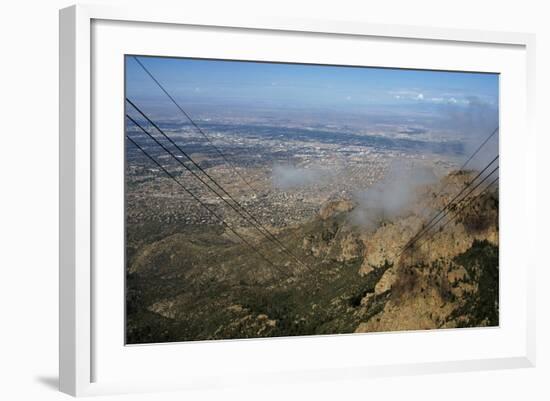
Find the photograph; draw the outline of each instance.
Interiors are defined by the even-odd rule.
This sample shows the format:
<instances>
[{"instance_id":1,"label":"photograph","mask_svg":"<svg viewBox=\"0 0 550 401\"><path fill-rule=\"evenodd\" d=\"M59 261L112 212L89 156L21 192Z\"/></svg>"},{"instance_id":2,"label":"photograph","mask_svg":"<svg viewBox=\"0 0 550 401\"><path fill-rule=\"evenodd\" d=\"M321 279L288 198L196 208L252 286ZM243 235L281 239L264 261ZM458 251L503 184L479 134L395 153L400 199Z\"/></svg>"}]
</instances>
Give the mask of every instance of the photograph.
<instances>
[{"instance_id":1,"label":"photograph","mask_svg":"<svg viewBox=\"0 0 550 401\"><path fill-rule=\"evenodd\" d=\"M127 345L196 341L473 328L499 327L499 74L482 71L447 71L397 68L390 66L304 64L292 62L187 58L128 54L124 55L124 132L112 132L124 138L125 341Z\"/></svg>"}]
</instances>

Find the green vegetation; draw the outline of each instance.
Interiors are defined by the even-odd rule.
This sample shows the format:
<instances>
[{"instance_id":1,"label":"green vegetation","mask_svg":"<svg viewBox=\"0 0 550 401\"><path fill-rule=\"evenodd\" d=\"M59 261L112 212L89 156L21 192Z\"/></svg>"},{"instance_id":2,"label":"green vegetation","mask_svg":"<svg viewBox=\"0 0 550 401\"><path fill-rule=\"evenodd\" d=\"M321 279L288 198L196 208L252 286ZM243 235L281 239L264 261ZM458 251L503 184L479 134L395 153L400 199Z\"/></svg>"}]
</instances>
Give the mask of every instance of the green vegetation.
<instances>
[{"instance_id":1,"label":"green vegetation","mask_svg":"<svg viewBox=\"0 0 550 401\"><path fill-rule=\"evenodd\" d=\"M454 258L454 261L465 268L470 278L470 282L477 283L477 289L467 298L462 306L454 311L450 317L451 319L463 317L459 322L460 327L473 327L482 325L487 326L498 326L499 322L499 264L498 247L490 243L486 240L480 241L475 239L472 246L465 252Z\"/></svg>"},{"instance_id":2,"label":"green vegetation","mask_svg":"<svg viewBox=\"0 0 550 401\"><path fill-rule=\"evenodd\" d=\"M390 264L386 259L384 263L381 267L376 269L366 276L366 282L359 292L356 293L349 298L349 302L351 306L356 307L360 306L362 300L368 293L373 293L376 285L386 270L393 266L393 264Z\"/></svg>"},{"instance_id":3,"label":"green vegetation","mask_svg":"<svg viewBox=\"0 0 550 401\"><path fill-rule=\"evenodd\" d=\"M242 338L268 336L283 336L340 333L352 333L361 321L361 316L349 312L360 296L374 290L374 286L389 264L380 268L363 278L357 274L361 261L348 264L329 262L322 266L322 270L303 274L294 282L265 285L265 283L245 284L238 282L226 287L214 282L192 289L184 284L165 289L156 284L160 280L142 279L136 274L129 275L127 281L128 288L127 299L128 324L127 341L131 343L147 342L154 338L156 342L180 340L198 340L222 338ZM183 304L188 305L183 316L179 315L177 320L164 318L145 309L160 296L162 291L167 298L177 296ZM263 315L275 323L266 329L257 318Z\"/></svg>"}]
</instances>

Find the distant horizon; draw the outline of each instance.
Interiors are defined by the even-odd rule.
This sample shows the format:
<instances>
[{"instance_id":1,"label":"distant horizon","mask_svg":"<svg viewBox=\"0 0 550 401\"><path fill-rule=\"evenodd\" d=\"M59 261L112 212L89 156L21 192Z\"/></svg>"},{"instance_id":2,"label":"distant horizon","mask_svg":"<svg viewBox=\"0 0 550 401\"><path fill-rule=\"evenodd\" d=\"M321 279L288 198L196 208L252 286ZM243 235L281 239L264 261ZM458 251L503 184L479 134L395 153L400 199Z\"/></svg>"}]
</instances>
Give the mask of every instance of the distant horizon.
<instances>
[{"instance_id":1,"label":"distant horizon","mask_svg":"<svg viewBox=\"0 0 550 401\"><path fill-rule=\"evenodd\" d=\"M294 111L309 114L329 112L336 115L379 116L395 115L426 116L432 118L447 118L450 130L466 121L452 121L474 119L470 125L481 122L485 126L491 126L498 120L499 74L350 66L338 66L248 61L239 61L143 56L136 56L183 106L203 115L214 109L221 109L222 113L235 113L245 115L244 106L252 116L262 111L274 116ZM157 114L168 115L177 111L167 98L134 59L134 56L125 56L127 96L155 109Z\"/></svg>"},{"instance_id":2,"label":"distant horizon","mask_svg":"<svg viewBox=\"0 0 550 401\"><path fill-rule=\"evenodd\" d=\"M458 142L465 154L472 150L488 136L499 125L499 75L490 73L459 72L351 66L329 66L323 65L143 56L126 55L125 60L126 96L140 105L146 113L162 126L188 123L187 119L168 98L134 58L138 59L199 125L212 124L253 125L333 131L334 136L345 133L375 136L379 135L392 139L406 138L428 147L443 142ZM498 151L498 137L487 146L489 155ZM130 107L127 112L135 113Z\"/></svg>"}]
</instances>

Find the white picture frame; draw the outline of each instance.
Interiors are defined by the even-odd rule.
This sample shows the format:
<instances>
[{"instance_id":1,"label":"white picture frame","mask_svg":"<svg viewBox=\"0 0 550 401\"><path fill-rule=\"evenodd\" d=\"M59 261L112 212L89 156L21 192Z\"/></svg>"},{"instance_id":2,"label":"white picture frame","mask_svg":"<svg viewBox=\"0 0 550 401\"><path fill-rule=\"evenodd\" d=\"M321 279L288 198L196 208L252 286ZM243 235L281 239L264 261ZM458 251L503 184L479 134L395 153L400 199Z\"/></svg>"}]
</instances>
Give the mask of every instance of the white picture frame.
<instances>
[{"instance_id":1,"label":"white picture frame","mask_svg":"<svg viewBox=\"0 0 550 401\"><path fill-rule=\"evenodd\" d=\"M406 363L377 358L375 363L353 360L336 362L331 368L330 351L324 365L314 361L286 371L282 365L274 371L253 368L241 381L226 379L223 369L208 377L198 369L184 380L176 376L163 379L137 380L111 375L105 380L99 379L97 358L107 362L104 336L111 335L106 331L98 334L96 326L104 317L95 306L94 294L105 278L93 271L97 262L94 245L94 238L100 226L95 219L97 183L94 179L102 146L93 138L94 112L92 78L97 65L94 56L105 41L93 41L94 24L139 23L131 29L140 30L145 23L163 35L163 29L175 29L187 27L222 30L229 29L234 32L316 36L326 38L336 37L346 39L376 38L391 41L407 40L444 46L481 47L485 46L512 50L509 56L515 60L522 75L514 83L522 94L518 102L525 107L516 121L509 123L522 128L523 145L519 146L511 137L501 145L513 151L503 163L502 176L511 183L523 182L523 192L509 187L510 198L517 197L502 213L507 215L514 205L524 219L513 222L525 225L525 238L509 256L512 261L514 252L533 255L528 248L533 246L535 207L527 198L534 194L535 140L533 127L534 93L534 36L529 34L369 24L364 22L296 20L281 18L244 18L237 20L199 15L188 15L181 11L155 8L114 8L107 6L79 5L60 10L60 334L60 390L74 396L141 391L157 391L245 384L247 380L263 383L282 383L300 380L319 380L393 375L522 367L535 365L534 276L535 261L526 257L518 265L523 275L517 280L521 299L514 324L509 321L492 332L462 331L460 335L471 339L465 341L495 341L498 329L504 332L516 323L519 328L512 336L499 338L504 345L508 341L513 352L504 352L502 348L487 353L475 352L462 358L419 360L412 354ZM412 333L341 336L337 339L292 339L216 342L198 350L206 355L210 352L235 355L264 351L269 347L279 354L287 347L295 352L310 352L312 356L319 347L358 346L363 341L378 341L385 336L392 336L392 341L405 346L408 340L426 344L424 333ZM169 345L147 345L148 362L163 358ZM456 332L440 333L438 342L453 341ZM200 354L189 347L185 351L194 359ZM125 38L112 37L113 49ZM129 28L123 25L109 32L118 32ZM134 364L140 352L132 351ZM445 68L443 63L432 68ZM122 98L113 101L123 104Z\"/></svg>"}]
</instances>

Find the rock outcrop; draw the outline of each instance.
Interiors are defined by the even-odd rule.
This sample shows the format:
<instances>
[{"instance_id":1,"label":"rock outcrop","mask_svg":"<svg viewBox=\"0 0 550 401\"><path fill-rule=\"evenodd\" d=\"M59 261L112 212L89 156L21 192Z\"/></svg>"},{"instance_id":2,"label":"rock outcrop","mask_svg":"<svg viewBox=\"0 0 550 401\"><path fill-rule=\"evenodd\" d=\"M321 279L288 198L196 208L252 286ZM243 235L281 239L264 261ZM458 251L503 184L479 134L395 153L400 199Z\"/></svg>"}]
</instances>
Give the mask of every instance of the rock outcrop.
<instances>
[{"instance_id":1,"label":"rock outcrop","mask_svg":"<svg viewBox=\"0 0 550 401\"><path fill-rule=\"evenodd\" d=\"M357 233L347 233L340 243L341 250L339 256L335 259L341 262L345 262L349 261L356 260L362 257L364 252L365 247L362 241Z\"/></svg>"},{"instance_id":2,"label":"rock outcrop","mask_svg":"<svg viewBox=\"0 0 550 401\"><path fill-rule=\"evenodd\" d=\"M326 220L329 218L334 216L339 213L348 212L354 209L354 203L350 200L341 200L339 201L330 201L324 204L321 208L319 212L319 216L322 220Z\"/></svg>"}]
</instances>

